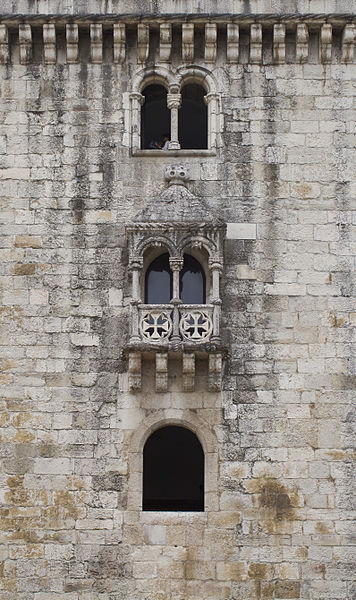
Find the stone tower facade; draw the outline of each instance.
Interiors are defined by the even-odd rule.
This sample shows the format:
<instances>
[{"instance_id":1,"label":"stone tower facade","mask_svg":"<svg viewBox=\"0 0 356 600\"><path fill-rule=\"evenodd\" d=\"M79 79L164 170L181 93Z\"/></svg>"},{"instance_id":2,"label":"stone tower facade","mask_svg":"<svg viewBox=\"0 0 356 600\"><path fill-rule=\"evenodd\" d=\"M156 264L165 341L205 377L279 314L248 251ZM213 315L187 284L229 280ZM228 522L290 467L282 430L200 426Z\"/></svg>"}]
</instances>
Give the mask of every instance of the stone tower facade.
<instances>
[{"instance_id":1,"label":"stone tower facade","mask_svg":"<svg viewBox=\"0 0 356 600\"><path fill-rule=\"evenodd\" d=\"M356 186L355 177L355 2L347 0L2 0L0 8L0 134L1 260L1 495L0 596L2 600L354 600L356 595L352 500L353 412L356 384L355 323ZM193 509L157 510L145 501L143 454L154 434L169 427L190 432L199 442L204 456L204 478L200 484L201 504ZM183 296L185 260L194 264L205 286L199 302ZM169 300L150 301L149 274L164 271L170 277ZM162 134L163 124L169 131L167 149L151 147L148 130Z\"/></svg>"}]
</instances>

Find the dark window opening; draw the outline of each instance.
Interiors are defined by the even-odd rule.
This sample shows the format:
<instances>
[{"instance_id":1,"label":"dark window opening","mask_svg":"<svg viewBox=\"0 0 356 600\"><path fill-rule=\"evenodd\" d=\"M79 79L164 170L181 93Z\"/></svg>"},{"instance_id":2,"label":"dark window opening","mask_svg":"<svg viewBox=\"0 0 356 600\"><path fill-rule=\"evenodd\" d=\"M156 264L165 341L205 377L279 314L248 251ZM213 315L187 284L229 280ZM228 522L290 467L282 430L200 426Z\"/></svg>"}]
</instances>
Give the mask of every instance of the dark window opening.
<instances>
[{"instance_id":1,"label":"dark window opening","mask_svg":"<svg viewBox=\"0 0 356 600\"><path fill-rule=\"evenodd\" d=\"M206 92L202 86L195 84L188 84L183 87L181 92L182 96L182 104L179 113L178 129L179 133L179 140L182 149L207 149L208 143L207 108L204 99Z\"/></svg>"},{"instance_id":2,"label":"dark window opening","mask_svg":"<svg viewBox=\"0 0 356 600\"><path fill-rule=\"evenodd\" d=\"M145 99L141 109L141 149L158 149L162 144L164 135L167 134L170 139L170 111L167 106L167 91L162 85L152 84L146 87L142 93Z\"/></svg>"},{"instance_id":3,"label":"dark window opening","mask_svg":"<svg viewBox=\"0 0 356 600\"><path fill-rule=\"evenodd\" d=\"M143 456L143 511L157 510L164 511L204 511L204 454L201 444L194 433L185 428L177 426L168 426L155 431L148 439L144 447Z\"/></svg>"},{"instance_id":4,"label":"dark window opening","mask_svg":"<svg viewBox=\"0 0 356 600\"><path fill-rule=\"evenodd\" d=\"M164 253L152 261L146 272L145 285L145 303L150 304L165 304L169 303L172 297L172 272L169 263L169 253Z\"/></svg>"},{"instance_id":5,"label":"dark window opening","mask_svg":"<svg viewBox=\"0 0 356 600\"><path fill-rule=\"evenodd\" d=\"M204 271L199 262L192 256L188 254L184 254L184 259L183 268L180 273L180 296L183 304L205 304L206 300L206 284Z\"/></svg>"}]
</instances>

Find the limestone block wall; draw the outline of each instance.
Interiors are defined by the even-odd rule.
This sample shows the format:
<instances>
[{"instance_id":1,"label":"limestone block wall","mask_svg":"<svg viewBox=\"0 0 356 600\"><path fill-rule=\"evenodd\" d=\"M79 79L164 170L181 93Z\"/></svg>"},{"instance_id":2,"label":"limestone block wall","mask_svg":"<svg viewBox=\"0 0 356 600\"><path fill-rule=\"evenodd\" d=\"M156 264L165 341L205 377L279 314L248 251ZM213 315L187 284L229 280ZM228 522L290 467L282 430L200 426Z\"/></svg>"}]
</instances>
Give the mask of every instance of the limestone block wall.
<instances>
[{"instance_id":1,"label":"limestone block wall","mask_svg":"<svg viewBox=\"0 0 356 600\"><path fill-rule=\"evenodd\" d=\"M262 599L351 600L356 596L353 511L354 407L356 380L355 325L356 186L355 181L355 61L349 45L348 61L343 53L345 25L352 25L352 2L199 2L200 12L215 15L219 33L216 59L207 65L202 51L194 63L210 70L216 82L221 105L221 139L215 156L131 156L127 99L136 71L151 65L160 37L153 32L152 53L144 65L138 64L134 16L128 31L125 60L114 62L108 37L102 62L92 62L89 26L79 22L79 62L68 62L64 22L57 22L56 63L45 64L41 18L32 29L31 53L19 31L17 14L130 13L131 3L44 2L3 2L1 23L6 25L5 54L0 69L0 124L1 278L0 598L6 600L258 600ZM183 393L180 361L170 362L168 393L155 393L153 361L145 360L142 393L129 392L126 353L131 283L127 267L126 225L165 188L164 174L167 165L183 163L190 166L191 179L187 187L228 223L224 251L222 334L226 350L222 393L208 392L206 361L198 362L195 392ZM141 512L142 443L159 423L182 423L192 428L200 438L207 456L208 509L203 513ZM286 60L275 59L272 23L264 22L261 59L251 63L251 23L234 19L240 28L239 59L227 61L226 14L284 12L317 14L303 60L297 61L297 21L291 27ZM194 2L159 2L161 13L177 13L177 40L184 14L197 10ZM321 32L323 14L349 14L333 20L331 38ZM157 4L141 2L131 11L156 16ZM181 46L177 42L170 59L174 70L182 64ZM195 28L204 40L205 22Z\"/></svg>"}]
</instances>

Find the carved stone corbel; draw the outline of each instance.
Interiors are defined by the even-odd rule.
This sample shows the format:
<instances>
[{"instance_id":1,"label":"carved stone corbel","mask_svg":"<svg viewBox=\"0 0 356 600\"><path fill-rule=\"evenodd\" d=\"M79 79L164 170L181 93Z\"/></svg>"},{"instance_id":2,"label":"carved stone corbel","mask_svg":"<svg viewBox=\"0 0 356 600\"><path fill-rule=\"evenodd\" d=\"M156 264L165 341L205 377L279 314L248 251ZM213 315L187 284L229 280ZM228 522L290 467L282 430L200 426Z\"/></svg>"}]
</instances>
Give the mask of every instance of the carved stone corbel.
<instances>
[{"instance_id":1,"label":"carved stone corbel","mask_svg":"<svg viewBox=\"0 0 356 600\"><path fill-rule=\"evenodd\" d=\"M30 62L32 54L32 32L30 24L19 24L19 34L20 56L20 64L27 64Z\"/></svg>"},{"instance_id":2,"label":"carved stone corbel","mask_svg":"<svg viewBox=\"0 0 356 600\"><path fill-rule=\"evenodd\" d=\"M237 63L239 59L239 25L237 24L229 23L227 26L227 61L230 63Z\"/></svg>"},{"instance_id":3,"label":"carved stone corbel","mask_svg":"<svg viewBox=\"0 0 356 600\"><path fill-rule=\"evenodd\" d=\"M91 62L99 64L102 63L103 57L103 31L102 24L96 23L90 25L90 50Z\"/></svg>"},{"instance_id":4,"label":"carved stone corbel","mask_svg":"<svg viewBox=\"0 0 356 600\"><path fill-rule=\"evenodd\" d=\"M193 61L194 57L194 24L190 23L183 23L182 26L182 57L183 61L189 63Z\"/></svg>"},{"instance_id":5,"label":"carved stone corbel","mask_svg":"<svg viewBox=\"0 0 356 600\"><path fill-rule=\"evenodd\" d=\"M47 64L56 64L56 29L54 24L43 24L43 32L44 54L44 62Z\"/></svg>"},{"instance_id":6,"label":"carved stone corbel","mask_svg":"<svg viewBox=\"0 0 356 600\"><path fill-rule=\"evenodd\" d=\"M115 63L123 63L125 56L126 31L125 24L113 24L113 59Z\"/></svg>"},{"instance_id":7,"label":"carved stone corbel","mask_svg":"<svg viewBox=\"0 0 356 600\"><path fill-rule=\"evenodd\" d=\"M331 63L332 43L332 28L331 24L323 24L321 28L320 37L320 58L323 63Z\"/></svg>"},{"instance_id":8,"label":"carved stone corbel","mask_svg":"<svg viewBox=\"0 0 356 600\"><path fill-rule=\"evenodd\" d=\"M77 24L66 24L66 40L67 62L70 63L76 63L78 60L78 49L79 33Z\"/></svg>"},{"instance_id":9,"label":"carved stone corbel","mask_svg":"<svg viewBox=\"0 0 356 600\"><path fill-rule=\"evenodd\" d=\"M273 53L274 63L281 64L285 62L285 52L286 48L285 43L286 28L284 24L275 24L273 28Z\"/></svg>"},{"instance_id":10,"label":"carved stone corbel","mask_svg":"<svg viewBox=\"0 0 356 600\"><path fill-rule=\"evenodd\" d=\"M183 376L183 390L186 392L190 392L194 391L195 383L195 353L183 353L183 364L182 368Z\"/></svg>"},{"instance_id":11,"label":"carved stone corbel","mask_svg":"<svg viewBox=\"0 0 356 600\"><path fill-rule=\"evenodd\" d=\"M149 53L149 25L141 23L137 25L137 44L138 58L138 62L143 63L147 60Z\"/></svg>"},{"instance_id":12,"label":"carved stone corbel","mask_svg":"<svg viewBox=\"0 0 356 600\"><path fill-rule=\"evenodd\" d=\"M253 64L257 64L261 63L262 59L262 24L252 24L250 30L250 62Z\"/></svg>"},{"instance_id":13,"label":"carved stone corbel","mask_svg":"<svg viewBox=\"0 0 356 600\"><path fill-rule=\"evenodd\" d=\"M3 64L7 63L9 59L8 33L8 29L6 24L0 24L0 63Z\"/></svg>"},{"instance_id":14,"label":"carved stone corbel","mask_svg":"<svg viewBox=\"0 0 356 600\"><path fill-rule=\"evenodd\" d=\"M299 63L305 63L308 58L308 45L309 33L307 25L303 23L297 24L296 37L296 61Z\"/></svg>"},{"instance_id":15,"label":"carved stone corbel","mask_svg":"<svg viewBox=\"0 0 356 600\"><path fill-rule=\"evenodd\" d=\"M343 30L342 39L342 61L345 63L349 63L353 62L354 51L355 37L355 24L347 24Z\"/></svg>"},{"instance_id":16,"label":"carved stone corbel","mask_svg":"<svg viewBox=\"0 0 356 600\"><path fill-rule=\"evenodd\" d=\"M209 391L221 391L222 375L222 353L215 353L217 354L209 353Z\"/></svg>"},{"instance_id":17,"label":"carved stone corbel","mask_svg":"<svg viewBox=\"0 0 356 600\"><path fill-rule=\"evenodd\" d=\"M159 54L159 58L160 62L168 62L170 58L171 53L172 41L172 25L168 23L160 23L160 39Z\"/></svg>"},{"instance_id":18,"label":"carved stone corbel","mask_svg":"<svg viewBox=\"0 0 356 600\"><path fill-rule=\"evenodd\" d=\"M216 59L217 45L217 27L216 23L207 23L205 27L205 52L204 54L205 62L210 63L214 63Z\"/></svg>"},{"instance_id":19,"label":"carved stone corbel","mask_svg":"<svg viewBox=\"0 0 356 600\"><path fill-rule=\"evenodd\" d=\"M168 388L168 353L156 353L156 392L167 392Z\"/></svg>"},{"instance_id":20,"label":"carved stone corbel","mask_svg":"<svg viewBox=\"0 0 356 600\"><path fill-rule=\"evenodd\" d=\"M141 391L141 352L130 352L128 357L129 361L128 371L129 375L129 388L131 391L136 390Z\"/></svg>"}]
</instances>

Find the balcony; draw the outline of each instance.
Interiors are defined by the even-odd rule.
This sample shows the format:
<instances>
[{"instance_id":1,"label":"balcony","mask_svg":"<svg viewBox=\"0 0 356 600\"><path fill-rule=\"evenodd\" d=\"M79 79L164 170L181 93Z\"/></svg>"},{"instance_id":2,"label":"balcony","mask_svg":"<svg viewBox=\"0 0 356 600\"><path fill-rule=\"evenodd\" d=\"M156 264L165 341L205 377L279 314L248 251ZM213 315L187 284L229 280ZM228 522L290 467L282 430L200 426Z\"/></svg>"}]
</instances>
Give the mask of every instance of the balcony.
<instances>
[{"instance_id":1,"label":"balcony","mask_svg":"<svg viewBox=\"0 0 356 600\"><path fill-rule=\"evenodd\" d=\"M159 348L173 351L190 349L194 350L203 349L206 344L217 344L220 340L219 335L220 303L212 304L184 304L173 302L169 304L132 304L132 333L129 345L138 346L140 350L151 349L156 352Z\"/></svg>"},{"instance_id":2,"label":"balcony","mask_svg":"<svg viewBox=\"0 0 356 600\"><path fill-rule=\"evenodd\" d=\"M209 304L183 304L174 300L168 304L147 304L132 302L131 307L131 336L127 348L129 363L129 385L131 390L141 390L141 365L144 356L154 356L156 369L156 392L164 392L168 390L168 358L182 359L182 370L183 390L187 392L195 391L195 362L196 356L208 358L209 382L209 391L217 391L221 390L222 358L223 351L219 333L220 311L220 300Z\"/></svg>"}]
</instances>

